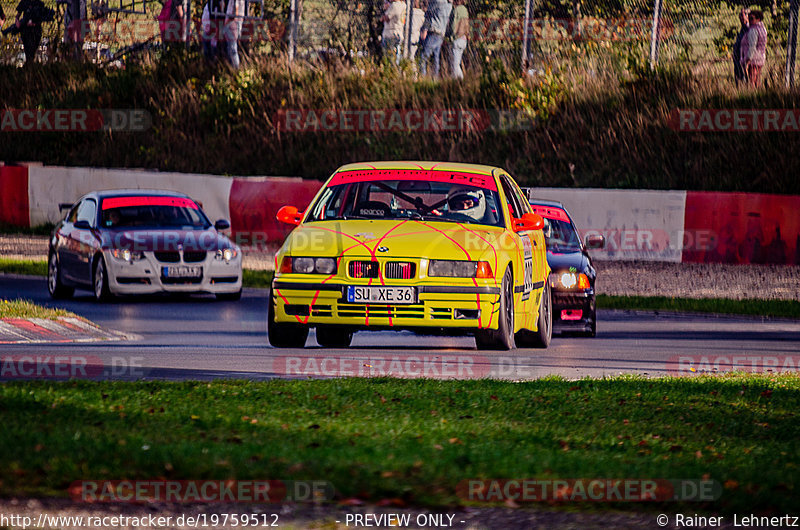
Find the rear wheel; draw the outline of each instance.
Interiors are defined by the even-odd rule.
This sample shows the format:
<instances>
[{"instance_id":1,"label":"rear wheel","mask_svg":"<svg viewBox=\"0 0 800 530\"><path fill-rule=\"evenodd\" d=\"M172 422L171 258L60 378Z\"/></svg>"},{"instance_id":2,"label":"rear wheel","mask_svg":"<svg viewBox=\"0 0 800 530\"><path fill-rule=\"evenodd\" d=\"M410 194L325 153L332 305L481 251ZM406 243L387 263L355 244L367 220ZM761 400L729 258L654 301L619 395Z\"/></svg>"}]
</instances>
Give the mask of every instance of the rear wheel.
<instances>
[{"instance_id":1,"label":"rear wheel","mask_svg":"<svg viewBox=\"0 0 800 530\"><path fill-rule=\"evenodd\" d=\"M552 334L552 303L550 286L546 280L540 301L539 315L537 323L537 331L521 330L517 335L517 341L526 347L541 348L547 348L551 342Z\"/></svg>"},{"instance_id":2,"label":"rear wheel","mask_svg":"<svg viewBox=\"0 0 800 530\"><path fill-rule=\"evenodd\" d=\"M336 326L329 326L321 325L316 327L316 338L321 347L336 348L348 348L352 342L353 334L352 330L344 327Z\"/></svg>"},{"instance_id":3,"label":"rear wheel","mask_svg":"<svg viewBox=\"0 0 800 530\"><path fill-rule=\"evenodd\" d=\"M48 290L51 297L55 299L70 298L74 293L74 287L70 287L63 284L61 277L61 271L56 254L55 253L51 253L48 260Z\"/></svg>"},{"instance_id":4,"label":"rear wheel","mask_svg":"<svg viewBox=\"0 0 800 530\"><path fill-rule=\"evenodd\" d=\"M273 347L286 348L304 348L309 331L307 326L299 323L279 323L275 321L275 299L271 290L268 305L268 320L267 324L268 330L268 341Z\"/></svg>"},{"instance_id":5,"label":"rear wheel","mask_svg":"<svg viewBox=\"0 0 800 530\"><path fill-rule=\"evenodd\" d=\"M94 293L96 301L105 302L111 300L113 296L109 288L108 274L104 259L101 255L95 260L94 273Z\"/></svg>"},{"instance_id":6,"label":"rear wheel","mask_svg":"<svg viewBox=\"0 0 800 530\"><path fill-rule=\"evenodd\" d=\"M501 289L500 304L498 315L498 329L479 330L475 335L476 343L477 348L481 350L510 350L515 348L514 325L515 320L513 292L513 275L510 267L507 267L503 277Z\"/></svg>"}]
</instances>

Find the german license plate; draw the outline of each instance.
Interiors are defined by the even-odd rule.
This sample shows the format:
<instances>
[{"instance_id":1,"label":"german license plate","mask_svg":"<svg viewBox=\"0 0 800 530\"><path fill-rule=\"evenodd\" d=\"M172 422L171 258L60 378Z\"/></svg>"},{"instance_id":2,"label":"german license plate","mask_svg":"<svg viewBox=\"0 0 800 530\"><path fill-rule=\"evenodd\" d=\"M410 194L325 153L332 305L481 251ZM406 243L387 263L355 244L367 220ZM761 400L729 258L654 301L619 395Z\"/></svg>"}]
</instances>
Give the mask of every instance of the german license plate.
<instances>
[{"instance_id":1,"label":"german license plate","mask_svg":"<svg viewBox=\"0 0 800 530\"><path fill-rule=\"evenodd\" d=\"M162 273L165 278L196 278L202 276L202 267L196 266L191 267L183 266L166 266L162 268Z\"/></svg>"},{"instance_id":2,"label":"german license plate","mask_svg":"<svg viewBox=\"0 0 800 530\"><path fill-rule=\"evenodd\" d=\"M414 287L363 286L348 286L347 293L347 301L353 303L385 304L389 305L406 304L413 304L417 302L416 291Z\"/></svg>"}]
</instances>

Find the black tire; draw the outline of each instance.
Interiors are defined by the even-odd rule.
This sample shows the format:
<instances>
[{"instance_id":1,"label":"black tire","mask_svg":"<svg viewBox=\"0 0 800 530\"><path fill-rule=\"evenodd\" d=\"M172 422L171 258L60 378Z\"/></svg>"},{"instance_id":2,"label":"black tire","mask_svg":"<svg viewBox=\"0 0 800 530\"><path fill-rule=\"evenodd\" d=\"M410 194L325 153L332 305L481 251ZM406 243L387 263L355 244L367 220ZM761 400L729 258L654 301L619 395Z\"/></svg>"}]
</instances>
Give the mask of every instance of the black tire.
<instances>
[{"instance_id":1,"label":"black tire","mask_svg":"<svg viewBox=\"0 0 800 530\"><path fill-rule=\"evenodd\" d=\"M284 348L304 348L309 330L308 326L300 324L286 323L279 323L275 322L275 303L272 291L271 290L268 302L268 316L267 321L268 341L273 347Z\"/></svg>"},{"instance_id":2,"label":"black tire","mask_svg":"<svg viewBox=\"0 0 800 530\"><path fill-rule=\"evenodd\" d=\"M514 292L513 277L511 268L507 267L502 281L499 312L498 313L498 329L495 330L491 329L477 331L475 335L476 343L477 348L481 350L500 350L507 351L515 348L514 321L515 317L513 296Z\"/></svg>"},{"instance_id":3,"label":"black tire","mask_svg":"<svg viewBox=\"0 0 800 530\"><path fill-rule=\"evenodd\" d=\"M104 259L102 256L98 256L95 260L93 272L93 282L92 282L95 299L99 302L106 302L111 300L114 297L109 288L108 274Z\"/></svg>"},{"instance_id":4,"label":"black tire","mask_svg":"<svg viewBox=\"0 0 800 530\"><path fill-rule=\"evenodd\" d=\"M532 348L547 348L551 342L552 336L552 300L550 287L546 280L545 285L540 301L539 315L537 323L537 331L521 330L517 335L517 343L521 346Z\"/></svg>"},{"instance_id":5,"label":"black tire","mask_svg":"<svg viewBox=\"0 0 800 530\"><path fill-rule=\"evenodd\" d=\"M316 327L316 339L320 346L328 348L349 348L354 334L352 330L345 327L337 326L332 326L320 325Z\"/></svg>"},{"instance_id":6,"label":"black tire","mask_svg":"<svg viewBox=\"0 0 800 530\"><path fill-rule=\"evenodd\" d=\"M242 294L242 290L240 288L237 292L231 293L216 293L215 296L218 301L237 301L241 299Z\"/></svg>"},{"instance_id":7,"label":"black tire","mask_svg":"<svg viewBox=\"0 0 800 530\"><path fill-rule=\"evenodd\" d=\"M592 338L596 337L597 330L596 329L596 310L595 310L592 315L590 330L586 331L581 335L588 338Z\"/></svg>"},{"instance_id":8,"label":"black tire","mask_svg":"<svg viewBox=\"0 0 800 530\"><path fill-rule=\"evenodd\" d=\"M61 271L56 254L51 252L48 259L48 289L50 296L54 299L63 299L71 297L74 293L74 287L64 285L61 275Z\"/></svg>"}]
</instances>

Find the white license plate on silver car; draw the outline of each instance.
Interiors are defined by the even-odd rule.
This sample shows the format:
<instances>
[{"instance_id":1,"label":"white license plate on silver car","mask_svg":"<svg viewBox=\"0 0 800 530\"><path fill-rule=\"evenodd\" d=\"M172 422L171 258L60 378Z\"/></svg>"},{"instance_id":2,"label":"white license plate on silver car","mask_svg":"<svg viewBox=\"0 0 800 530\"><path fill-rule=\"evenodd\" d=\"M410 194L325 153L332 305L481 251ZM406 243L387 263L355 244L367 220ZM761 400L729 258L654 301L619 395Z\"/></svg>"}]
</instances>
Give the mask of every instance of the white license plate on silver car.
<instances>
[{"instance_id":1,"label":"white license plate on silver car","mask_svg":"<svg viewBox=\"0 0 800 530\"><path fill-rule=\"evenodd\" d=\"M413 304L417 302L416 291L414 287L365 286L348 286L347 293L347 301L353 303L385 304L389 305L408 304Z\"/></svg>"},{"instance_id":2,"label":"white license plate on silver car","mask_svg":"<svg viewBox=\"0 0 800 530\"><path fill-rule=\"evenodd\" d=\"M196 278L202 276L202 267L196 266L189 267L185 266L166 266L162 268L163 276L167 278Z\"/></svg>"}]
</instances>

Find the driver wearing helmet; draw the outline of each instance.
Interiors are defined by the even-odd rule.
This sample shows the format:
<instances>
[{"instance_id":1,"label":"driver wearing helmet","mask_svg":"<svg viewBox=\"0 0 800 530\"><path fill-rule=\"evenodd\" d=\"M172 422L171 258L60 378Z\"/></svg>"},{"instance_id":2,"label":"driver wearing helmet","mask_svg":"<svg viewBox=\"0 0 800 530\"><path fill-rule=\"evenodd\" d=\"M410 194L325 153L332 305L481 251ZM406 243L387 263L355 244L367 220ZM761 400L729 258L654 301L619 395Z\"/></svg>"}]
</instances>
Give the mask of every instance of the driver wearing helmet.
<instances>
[{"instance_id":1,"label":"driver wearing helmet","mask_svg":"<svg viewBox=\"0 0 800 530\"><path fill-rule=\"evenodd\" d=\"M449 211L465 215L477 221L482 220L486 211L486 199L483 191L479 189L461 186L455 186L448 192L447 201Z\"/></svg>"}]
</instances>

